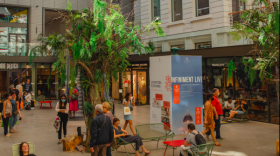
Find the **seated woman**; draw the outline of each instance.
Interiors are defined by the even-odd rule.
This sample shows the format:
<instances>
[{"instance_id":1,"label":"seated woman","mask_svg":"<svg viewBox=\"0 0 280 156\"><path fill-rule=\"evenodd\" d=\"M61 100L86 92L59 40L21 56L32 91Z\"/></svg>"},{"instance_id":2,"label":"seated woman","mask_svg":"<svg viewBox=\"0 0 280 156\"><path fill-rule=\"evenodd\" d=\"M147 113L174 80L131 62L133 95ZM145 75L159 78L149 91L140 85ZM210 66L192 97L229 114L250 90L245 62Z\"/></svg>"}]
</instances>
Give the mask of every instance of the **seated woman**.
<instances>
[{"instance_id":1,"label":"seated woman","mask_svg":"<svg viewBox=\"0 0 280 156\"><path fill-rule=\"evenodd\" d=\"M20 146L20 156L37 156L33 154L29 154L29 147L28 143L24 142L22 142Z\"/></svg>"},{"instance_id":2,"label":"seated woman","mask_svg":"<svg viewBox=\"0 0 280 156\"><path fill-rule=\"evenodd\" d=\"M241 105L239 102L238 105L235 109L230 111L230 115L227 119L226 117L225 120L230 121L231 121L231 120L235 115L236 114L243 114L247 111L248 107L247 102L246 104L245 100L238 100L241 101Z\"/></svg>"},{"instance_id":3,"label":"seated woman","mask_svg":"<svg viewBox=\"0 0 280 156\"><path fill-rule=\"evenodd\" d=\"M140 145L142 149L142 150L145 154L145 156L149 155L151 152L152 151L147 151L144 146L142 141L139 135L135 135L133 136L127 135L127 131L123 130L119 125L120 124L120 120L118 118L114 118L113 121L114 137L114 138L118 138L119 137L123 140L130 143L135 142L136 144L136 151L135 156L140 156L139 151Z\"/></svg>"}]
</instances>

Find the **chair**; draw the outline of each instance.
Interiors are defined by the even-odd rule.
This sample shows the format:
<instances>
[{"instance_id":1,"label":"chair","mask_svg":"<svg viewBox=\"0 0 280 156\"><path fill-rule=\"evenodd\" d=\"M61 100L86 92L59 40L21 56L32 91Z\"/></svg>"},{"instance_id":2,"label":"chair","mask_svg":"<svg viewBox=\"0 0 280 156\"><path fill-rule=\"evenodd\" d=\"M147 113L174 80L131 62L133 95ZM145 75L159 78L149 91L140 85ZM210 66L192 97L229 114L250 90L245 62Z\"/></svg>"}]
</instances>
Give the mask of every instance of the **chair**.
<instances>
[{"instance_id":1,"label":"chair","mask_svg":"<svg viewBox=\"0 0 280 156\"><path fill-rule=\"evenodd\" d=\"M19 156L20 155L19 150L20 152L20 143L16 143L18 144L13 144L12 147L12 156ZM29 154L35 154L35 147L33 142L27 142L29 146Z\"/></svg>"},{"instance_id":2,"label":"chair","mask_svg":"<svg viewBox=\"0 0 280 156\"><path fill-rule=\"evenodd\" d=\"M131 145L134 150L136 151L136 146L134 142L131 143L127 142L120 138L116 138L115 140L115 144L113 148L111 149L112 151L115 150L120 153L127 153L127 156L131 155L130 154L128 151L127 152L126 146L127 145ZM126 151L126 152L118 151L118 148L123 145ZM143 153L141 152L139 151L139 153ZM135 153L130 153L133 154Z\"/></svg>"},{"instance_id":3,"label":"chair","mask_svg":"<svg viewBox=\"0 0 280 156\"><path fill-rule=\"evenodd\" d=\"M157 141L157 148L155 149L158 149L158 145L160 140L162 139L162 140L166 141L167 138L172 138L172 141L175 134L166 124L160 123L153 123L155 124L150 124L138 125L135 127L136 131L136 133L140 136L143 141Z\"/></svg>"},{"instance_id":4,"label":"chair","mask_svg":"<svg viewBox=\"0 0 280 156\"><path fill-rule=\"evenodd\" d=\"M249 121L248 114L249 108L242 114L240 114L241 118L240 117L240 122L242 122L243 118L246 117L247 119L247 121Z\"/></svg>"},{"instance_id":5,"label":"chair","mask_svg":"<svg viewBox=\"0 0 280 156\"><path fill-rule=\"evenodd\" d=\"M205 144L199 145L191 148L187 150L184 150L188 153L192 154L192 156L210 156L212 155L212 151L215 144L216 143L207 143Z\"/></svg>"},{"instance_id":6,"label":"chair","mask_svg":"<svg viewBox=\"0 0 280 156\"><path fill-rule=\"evenodd\" d=\"M43 95L38 96L36 99L35 98L36 102L39 102L40 104L40 102L45 100L45 96Z\"/></svg>"}]
</instances>

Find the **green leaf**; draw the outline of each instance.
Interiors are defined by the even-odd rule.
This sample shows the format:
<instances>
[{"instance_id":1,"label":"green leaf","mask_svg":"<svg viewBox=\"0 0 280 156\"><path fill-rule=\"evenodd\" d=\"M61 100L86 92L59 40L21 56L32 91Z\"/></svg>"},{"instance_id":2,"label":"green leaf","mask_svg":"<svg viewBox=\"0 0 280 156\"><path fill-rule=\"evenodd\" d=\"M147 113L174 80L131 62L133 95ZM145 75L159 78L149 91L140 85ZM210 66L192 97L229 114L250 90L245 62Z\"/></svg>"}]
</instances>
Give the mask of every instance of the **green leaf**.
<instances>
[{"instance_id":1,"label":"green leaf","mask_svg":"<svg viewBox=\"0 0 280 156\"><path fill-rule=\"evenodd\" d=\"M68 0L67 2L67 6L65 10L68 11L72 11L72 2L71 4Z\"/></svg>"}]
</instances>

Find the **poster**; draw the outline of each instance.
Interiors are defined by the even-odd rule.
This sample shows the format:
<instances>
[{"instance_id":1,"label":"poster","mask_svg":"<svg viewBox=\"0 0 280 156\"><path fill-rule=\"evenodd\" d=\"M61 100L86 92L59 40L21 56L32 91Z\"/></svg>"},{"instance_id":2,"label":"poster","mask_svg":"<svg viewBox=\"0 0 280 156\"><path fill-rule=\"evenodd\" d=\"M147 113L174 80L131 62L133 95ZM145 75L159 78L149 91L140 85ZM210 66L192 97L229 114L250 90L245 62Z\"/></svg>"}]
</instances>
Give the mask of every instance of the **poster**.
<instances>
[{"instance_id":1,"label":"poster","mask_svg":"<svg viewBox=\"0 0 280 156\"><path fill-rule=\"evenodd\" d=\"M150 100L151 105L150 114L150 118L151 123L162 123L169 127L173 131L177 134L184 134L188 133L187 125L191 123L195 124L197 130L202 131L203 129L203 108L202 75L202 56L161 56L159 57L151 57L150 60Z\"/></svg>"},{"instance_id":2,"label":"poster","mask_svg":"<svg viewBox=\"0 0 280 156\"><path fill-rule=\"evenodd\" d=\"M203 131L203 126L201 122L201 117L203 117L201 109L203 105L202 79L202 57L198 56L171 56L172 68L172 91L173 89L172 95L174 99L172 107L172 130L177 134L184 134L188 132L187 124L191 123L195 124L196 130Z\"/></svg>"}]
</instances>

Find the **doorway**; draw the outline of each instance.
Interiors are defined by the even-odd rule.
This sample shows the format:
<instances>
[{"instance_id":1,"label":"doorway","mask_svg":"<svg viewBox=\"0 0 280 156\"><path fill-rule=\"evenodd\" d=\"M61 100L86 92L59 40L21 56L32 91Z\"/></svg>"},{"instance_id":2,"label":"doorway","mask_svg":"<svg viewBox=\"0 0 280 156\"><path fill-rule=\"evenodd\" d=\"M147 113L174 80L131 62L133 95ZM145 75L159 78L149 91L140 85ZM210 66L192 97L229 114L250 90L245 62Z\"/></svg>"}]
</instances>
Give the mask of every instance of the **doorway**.
<instances>
[{"instance_id":1,"label":"doorway","mask_svg":"<svg viewBox=\"0 0 280 156\"><path fill-rule=\"evenodd\" d=\"M148 82L147 84L148 80L147 71L145 70L132 70L132 80L133 80L131 84L132 86L132 91L133 95L136 99L135 98L136 105L143 105L148 104L148 88L147 90Z\"/></svg>"}]
</instances>

